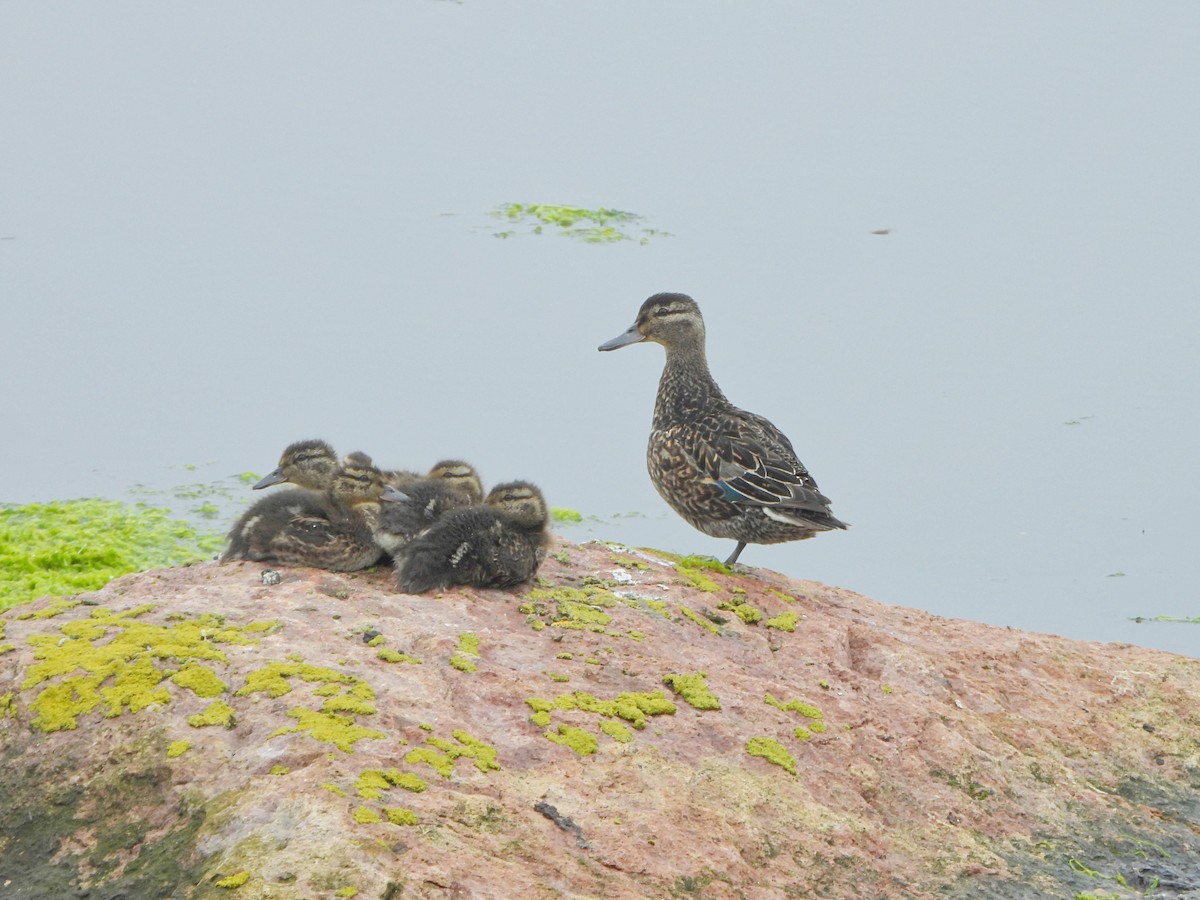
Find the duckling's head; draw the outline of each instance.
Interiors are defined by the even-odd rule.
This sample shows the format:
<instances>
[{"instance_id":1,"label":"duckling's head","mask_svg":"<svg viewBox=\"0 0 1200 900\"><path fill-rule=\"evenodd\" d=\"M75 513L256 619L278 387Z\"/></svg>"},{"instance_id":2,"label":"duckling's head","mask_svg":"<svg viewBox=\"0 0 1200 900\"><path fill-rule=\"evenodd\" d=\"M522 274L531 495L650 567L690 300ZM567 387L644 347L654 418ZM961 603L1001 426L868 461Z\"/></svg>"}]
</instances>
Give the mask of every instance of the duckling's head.
<instances>
[{"instance_id":1,"label":"duckling's head","mask_svg":"<svg viewBox=\"0 0 1200 900\"><path fill-rule=\"evenodd\" d=\"M668 348L690 345L703 345L705 332L703 320L696 302L689 296L679 293L660 293L650 297L642 304L635 322L628 330L617 337L599 346L600 351L615 350L633 343L651 341L659 343Z\"/></svg>"},{"instance_id":2,"label":"duckling's head","mask_svg":"<svg viewBox=\"0 0 1200 900\"><path fill-rule=\"evenodd\" d=\"M440 481L463 497L467 505L472 506L479 504L483 499L482 483L476 470L469 464L459 460L442 460L430 469L427 478Z\"/></svg>"},{"instance_id":3,"label":"duckling's head","mask_svg":"<svg viewBox=\"0 0 1200 900\"><path fill-rule=\"evenodd\" d=\"M384 481L381 473L367 454L360 452L354 452L345 457L330 486L330 493L338 500L349 505L356 505L368 503L377 503L384 488Z\"/></svg>"},{"instance_id":4,"label":"duckling's head","mask_svg":"<svg viewBox=\"0 0 1200 900\"><path fill-rule=\"evenodd\" d=\"M521 527L532 529L544 527L549 516L543 495L539 488L527 481L512 481L495 486L487 496L485 504L503 513Z\"/></svg>"},{"instance_id":5,"label":"duckling's head","mask_svg":"<svg viewBox=\"0 0 1200 900\"><path fill-rule=\"evenodd\" d=\"M339 467L335 452L329 444L321 440L306 440L293 443L285 449L275 470L252 486L256 490L281 483L287 482L312 490L323 490L329 488Z\"/></svg>"}]
</instances>

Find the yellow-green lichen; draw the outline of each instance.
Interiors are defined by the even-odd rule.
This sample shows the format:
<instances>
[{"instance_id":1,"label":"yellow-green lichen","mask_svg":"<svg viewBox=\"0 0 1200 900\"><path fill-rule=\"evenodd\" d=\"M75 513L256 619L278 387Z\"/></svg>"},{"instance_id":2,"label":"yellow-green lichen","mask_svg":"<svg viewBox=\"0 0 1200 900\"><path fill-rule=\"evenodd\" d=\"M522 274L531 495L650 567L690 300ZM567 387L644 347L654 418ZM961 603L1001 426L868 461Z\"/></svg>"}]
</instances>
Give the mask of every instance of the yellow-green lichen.
<instances>
[{"instance_id":1,"label":"yellow-green lichen","mask_svg":"<svg viewBox=\"0 0 1200 900\"><path fill-rule=\"evenodd\" d=\"M688 703L696 709L720 709L720 701L708 688L706 682L706 673L700 672L693 675L683 675L669 674L663 677L663 681Z\"/></svg>"},{"instance_id":2,"label":"yellow-green lichen","mask_svg":"<svg viewBox=\"0 0 1200 900\"><path fill-rule=\"evenodd\" d=\"M324 684L319 687L315 688L312 692L314 696L325 697L329 697L339 695L342 691L342 686L335 683Z\"/></svg>"},{"instance_id":3,"label":"yellow-green lichen","mask_svg":"<svg viewBox=\"0 0 1200 900\"><path fill-rule=\"evenodd\" d=\"M166 753L167 758L176 758L186 752L193 744L189 741L182 740L173 742L169 744Z\"/></svg>"},{"instance_id":4,"label":"yellow-green lichen","mask_svg":"<svg viewBox=\"0 0 1200 900\"><path fill-rule=\"evenodd\" d=\"M290 774L290 768L286 766L277 764L272 766L268 774L279 776Z\"/></svg>"},{"instance_id":5,"label":"yellow-green lichen","mask_svg":"<svg viewBox=\"0 0 1200 900\"><path fill-rule=\"evenodd\" d=\"M358 889L351 886L346 886L339 889L335 892L335 896L341 898L352 898L358 895Z\"/></svg>"},{"instance_id":6,"label":"yellow-green lichen","mask_svg":"<svg viewBox=\"0 0 1200 900\"><path fill-rule=\"evenodd\" d=\"M690 583L693 588L703 592L716 592L722 590L717 583L697 569L689 568L677 564L676 571L681 575Z\"/></svg>"},{"instance_id":7,"label":"yellow-green lichen","mask_svg":"<svg viewBox=\"0 0 1200 900\"><path fill-rule=\"evenodd\" d=\"M796 598L788 594L772 588L767 588L765 591L788 603L792 603L796 602Z\"/></svg>"},{"instance_id":8,"label":"yellow-green lichen","mask_svg":"<svg viewBox=\"0 0 1200 900\"><path fill-rule=\"evenodd\" d=\"M604 700L584 692L577 692L559 695L552 702L541 698L530 698L525 701L535 711L530 721L540 726L549 725L549 713L555 709L568 710L576 709L610 718L619 718L629 722L638 730L645 729L648 716L676 713L676 707L661 690L652 692L623 692L611 700Z\"/></svg>"},{"instance_id":9,"label":"yellow-green lichen","mask_svg":"<svg viewBox=\"0 0 1200 900\"><path fill-rule=\"evenodd\" d=\"M762 620L763 616L762 611L750 604L731 601L724 603L718 605L720 609L731 611L747 624L754 624Z\"/></svg>"},{"instance_id":10,"label":"yellow-green lichen","mask_svg":"<svg viewBox=\"0 0 1200 900\"><path fill-rule=\"evenodd\" d=\"M354 789L359 796L368 799L376 799L380 797L393 786L397 786L412 792L421 792L427 789L427 783L414 773L401 772L393 768L388 770L368 769L360 773L354 785Z\"/></svg>"},{"instance_id":11,"label":"yellow-green lichen","mask_svg":"<svg viewBox=\"0 0 1200 900\"><path fill-rule=\"evenodd\" d=\"M384 813L391 824L402 826L414 826L420 823L415 813L409 810L397 807L392 808L384 808Z\"/></svg>"},{"instance_id":12,"label":"yellow-green lichen","mask_svg":"<svg viewBox=\"0 0 1200 900\"><path fill-rule=\"evenodd\" d=\"M822 721L813 721L808 724L808 729L814 733L823 733L827 731L827 727Z\"/></svg>"},{"instance_id":13,"label":"yellow-green lichen","mask_svg":"<svg viewBox=\"0 0 1200 900\"><path fill-rule=\"evenodd\" d=\"M457 648L458 652L478 657L480 642L478 636L472 633L464 633L459 635Z\"/></svg>"},{"instance_id":14,"label":"yellow-green lichen","mask_svg":"<svg viewBox=\"0 0 1200 900\"><path fill-rule=\"evenodd\" d=\"M794 735L798 741L807 741L811 739L813 735L813 732L806 728L798 725L794 730Z\"/></svg>"},{"instance_id":15,"label":"yellow-green lichen","mask_svg":"<svg viewBox=\"0 0 1200 900\"><path fill-rule=\"evenodd\" d=\"M9 644L0 644L0 656L12 651L15 650L15 645Z\"/></svg>"},{"instance_id":16,"label":"yellow-green lichen","mask_svg":"<svg viewBox=\"0 0 1200 900\"><path fill-rule=\"evenodd\" d=\"M735 569L711 556L697 555L689 555L678 559L677 566L689 569L713 571L725 575L733 575Z\"/></svg>"},{"instance_id":17,"label":"yellow-green lichen","mask_svg":"<svg viewBox=\"0 0 1200 900\"><path fill-rule=\"evenodd\" d=\"M222 700L215 700L207 706L202 713L187 717L188 724L196 728L220 725L232 729L236 723L235 711L229 704Z\"/></svg>"},{"instance_id":18,"label":"yellow-green lichen","mask_svg":"<svg viewBox=\"0 0 1200 900\"><path fill-rule=\"evenodd\" d=\"M427 764L445 778L450 778L453 772L453 759L448 755L428 747L420 747L411 751L404 757L405 761L413 765L421 763Z\"/></svg>"},{"instance_id":19,"label":"yellow-green lichen","mask_svg":"<svg viewBox=\"0 0 1200 900\"><path fill-rule=\"evenodd\" d=\"M373 824L380 823L382 820L380 816L376 811L364 806L360 806L353 812L353 818L356 823L363 824Z\"/></svg>"},{"instance_id":20,"label":"yellow-green lichen","mask_svg":"<svg viewBox=\"0 0 1200 900\"><path fill-rule=\"evenodd\" d=\"M351 717L315 711L301 707L288 710L288 716L297 720L297 725L292 727L283 726L271 733L268 737L298 732L307 732L313 739L331 744L346 753L352 752L354 742L365 739L379 739L385 737L383 732L357 725Z\"/></svg>"},{"instance_id":21,"label":"yellow-green lichen","mask_svg":"<svg viewBox=\"0 0 1200 900\"><path fill-rule=\"evenodd\" d=\"M550 623L558 627L601 626L607 625L612 622L612 617L601 609L597 609L590 605L569 601L563 601L558 604L559 615L563 618Z\"/></svg>"},{"instance_id":22,"label":"yellow-green lichen","mask_svg":"<svg viewBox=\"0 0 1200 900\"><path fill-rule=\"evenodd\" d=\"M783 768L793 775L797 774L796 762L793 756L778 742L768 737L753 737L746 743L746 751L749 755L763 758L770 762Z\"/></svg>"},{"instance_id":23,"label":"yellow-green lichen","mask_svg":"<svg viewBox=\"0 0 1200 900\"><path fill-rule=\"evenodd\" d=\"M220 617L209 614L186 618L165 626L137 620L155 607L148 604L118 613L104 607L95 607L87 618L64 622L57 633L35 634L27 638L37 661L28 669L22 688L27 690L51 681L30 704L38 715L32 724L45 732L76 728L78 716L92 711L104 701L108 717L138 711L152 705L169 703L171 697L164 680L181 672L184 685L192 678L195 684L212 685L204 673L195 668L196 660L228 661L219 644L246 644L255 642L241 629L225 625ZM182 664L177 673L153 665L158 659Z\"/></svg>"},{"instance_id":24,"label":"yellow-green lichen","mask_svg":"<svg viewBox=\"0 0 1200 900\"><path fill-rule=\"evenodd\" d=\"M573 654L569 652L565 652L561 653L557 653L555 658L565 660L569 660L573 659Z\"/></svg>"},{"instance_id":25,"label":"yellow-green lichen","mask_svg":"<svg viewBox=\"0 0 1200 900\"><path fill-rule=\"evenodd\" d=\"M322 712L331 713L345 712L357 715L371 715L377 712L376 707L370 702L348 694L327 698L322 705Z\"/></svg>"},{"instance_id":26,"label":"yellow-green lichen","mask_svg":"<svg viewBox=\"0 0 1200 900\"><path fill-rule=\"evenodd\" d=\"M367 645L371 647L377 647L387 642L386 639L382 634L377 634L367 642Z\"/></svg>"},{"instance_id":27,"label":"yellow-green lichen","mask_svg":"<svg viewBox=\"0 0 1200 900\"><path fill-rule=\"evenodd\" d=\"M769 691L764 698L764 702L781 710L786 711L795 711L800 713L810 719L819 719L823 718L823 714L820 709L812 705L796 699L785 703L775 698Z\"/></svg>"},{"instance_id":28,"label":"yellow-green lichen","mask_svg":"<svg viewBox=\"0 0 1200 900\"><path fill-rule=\"evenodd\" d=\"M246 871L242 871L230 876L222 879L215 882L215 886L224 889L236 889L241 887L249 881L251 875Z\"/></svg>"},{"instance_id":29,"label":"yellow-green lichen","mask_svg":"<svg viewBox=\"0 0 1200 900\"><path fill-rule=\"evenodd\" d=\"M432 737L427 740L426 744L442 751L453 761L461 757L473 758L476 768L483 772L501 768L497 762L497 752L493 746L474 737L462 730L454 730L452 736L460 746L454 745L442 738Z\"/></svg>"},{"instance_id":30,"label":"yellow-green lichen","mask_svg":"<svg viewBox=\"0 0 1200 900\"><path fill-rule=\"evenodd\" d=\"M16 713L16 705L14 701L14 692L8 692L4 694L0 694L0 718L15 717Z\"/></svg>"},{"instance_id":31,"label":"yellow-green lichen","mask_svg":"<svg viewBox=\"0 0 1200 900\"><path fill-rule=\"evenodd\" d=\"M690 620L713 634L719 634L719 629L716 625L693 610L685 606L679 607L680 613Z\"/></svg>"},{"instance_id":32,"label":"yellow-green lichen","mask_svg":"<svg viewBox=\"0 0 1200 900\"><path fill-rule=\"evenodd\" d=\"M450 660L450 665L457 670L469 673L477 672L477 664L469 657L460 653L455 653Z\"/></svg>"},{"instance_id":33,"label":"yellow-green lichen","mask_svg":"<svg viewBox=\"0 0 1200 900\"><path fill-rule=\"evenodd\" d=\"M209 699L216 697L228 690L228 685L219 678L213 670L199 663L192 661L188 661L176 672L171 677L171 681L180 686L190 690L199 697Z\"/></svg>"},{"instance_id":34,"label":"yellow-green lichen","mask_svg":"<svg viewBox=\"0 0 1200 900\"><path fill-rule=\"evenodd\" d=\"M570 676L565 674L547 672L548 677L553 681L561 683L570 681Z\"/></svg>"},{"instance_id":35,"label":"yellow-green lichen","mask_svg":"<svg viewBox=\"0 0 1200 900\"><path fill-rule=\"evenodd\" d=\"M617 555L612 555L612 561L617 565L626 568L634 568L640 570L646 570L650 568L647 562Z\"/></svg>"},{"instance_id":36,"label":"yellow-green lichen","mask_svg":"<svg viewBox=\"0 0 1200 900\"><path fill-rule=\"evenodd\" d=\"M598 741L595 735L583 729L564 724L559 724L557 732L548 731L543 734L549 741L568 747L580 756L587 756L595 753L598 748Z\"/></svg>"},{"instance_id":37,"label":"yellow-green lichen","mask_svg":"<svg viewBox=\"0 0 1200 900\"><path fill-rule=\"evenodd\" d=\"M249 672L246 677L246 684L235 693L239 696L262 692L273 698L285 695L293 689L288 678L298 678L309 683L349 683L355 680L354 676L348 675L326 667L320 667L298 662L272 662L263 668Z\"/></svg>"},{"instance_id":38,"label":"yellow-green lichen","mask_svg":"<svg viewBox=\"0 0 1200 900\"><path fill-rule=\"evenodd\" d=\"M766 627L788 632L794 632L800 616L795 612L787 612L768 619L764 623Z\"/></svg>"},{"instance_id":39,"label":"yellow-green lichen","mask_svg":"<svg viewBox=\"0 0 1200 900\"><path fill-rule=\"evenodd\" d=\"M339 786L330 782L326 782L321 784L321 787L341 797L345 797L348 796L347 792Z\"/></svg>"},{"instance_id":40,"label":"yellow-green lichen","mask_svg":"<svg viewBox=\"0 0 1200 900\"><path fill-rule=\"evenodd\" d=\"M376 654L378 658L390 663L395 663L422 664L422 661L403 653L388 649L381 649Z\"/></svg>"},{"instance_id":41,"label":"yellow-green lichen","mask_svg":"<svg viewBox=\"0 0 1200 900\"><path fill-rule=\"evenodd\" d=\"M632 735L629 730L625 726L618 722L612 721L605 721L600 723L600 729L614 740L622 743L626 743L632 741Z\"/></svg>"}]
</instances>

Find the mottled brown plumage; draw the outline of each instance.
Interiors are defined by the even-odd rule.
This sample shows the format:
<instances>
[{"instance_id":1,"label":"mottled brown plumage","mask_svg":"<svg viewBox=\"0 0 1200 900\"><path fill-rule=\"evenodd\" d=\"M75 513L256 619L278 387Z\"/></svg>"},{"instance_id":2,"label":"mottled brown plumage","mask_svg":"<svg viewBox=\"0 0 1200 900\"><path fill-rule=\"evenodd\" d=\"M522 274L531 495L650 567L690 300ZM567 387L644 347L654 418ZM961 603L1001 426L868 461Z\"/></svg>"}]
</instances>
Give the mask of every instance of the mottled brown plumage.
<instances>
[{"instance_id":1,"label":"mottled brown plumage","mask_svg":"<svg viewBox=\"0 0 1200 900\"><path fill-rule=\"evenodd\" d=\"M381 474L366 454L352 453L345 458L327 491L291 490L268 496L251 507L235 524L229 535L230 545L222 559L248 559L285 565L318 567L334 571L354 571L374 564L382 555L373 535L379 517L379 497L384 487Z\"/></svg>"},{"instance_id":2,"label":"mottled brown plumage","mask_svg":"<svg viewBox=\"0 0 1200 900\"><path fill-rule=\"evenodd\" d=\"M819 532L848 527L830 514L829 499L820 492L814 479L797 457L788 438L766 419L731 405L709 372L705 351L705 328L697 303L685 294L665 293L652 296L643 303L633 327L598 348L604 352L642 341L660 342L666 350L666 361L659 386L647 454L648 471L659 494L690 524L708 535L736 540L738 545L725 563L733 565L747 543L775 543L809 538Z\"/></svg>"},{"instance_id":3,"label":"mottled brown plumage","mask_svg":"<svg viewBox=\"0 0 1200 900\"><path fill-rule=\"evenodd\" d=\"M301 488L323 492L330 487L339 468L339 462L333 449L327 442L320 440L303 440L289 445L282 454L277 468L255 484L252 489L257 490L277 484L287 482Z\"/></svg>"},{"instance_id":4,"label":"mottled brown plumage","mask_svg":"<svg viewBox=\"0 0 1200 900\"><path fill-rule=\"evenodd\" d=\"M448 512L433 525L402 548L395 561L398 587L408 593L422 593L458 584L487 588L511 587L532 579L542 561L549 538L547 506L540 490L529 482L517 481L495 486L482 505Z\"/></svg>"},{"instance_id":5,"label":"mottled brown plumage","mask_svg":"<svg viewBox=\"0 0 1200 900\"><path fill-rule=\"evenodd\" d=\"M451 510L478 505L483 501L482 484L475 469L467 463L457 460L444 460L433 466L427 476L414 479L399 490L389 485L381 496L382 507L375 533L376 542L386 552L394 556L407 543Z\"/></svg>"}]
</instances>

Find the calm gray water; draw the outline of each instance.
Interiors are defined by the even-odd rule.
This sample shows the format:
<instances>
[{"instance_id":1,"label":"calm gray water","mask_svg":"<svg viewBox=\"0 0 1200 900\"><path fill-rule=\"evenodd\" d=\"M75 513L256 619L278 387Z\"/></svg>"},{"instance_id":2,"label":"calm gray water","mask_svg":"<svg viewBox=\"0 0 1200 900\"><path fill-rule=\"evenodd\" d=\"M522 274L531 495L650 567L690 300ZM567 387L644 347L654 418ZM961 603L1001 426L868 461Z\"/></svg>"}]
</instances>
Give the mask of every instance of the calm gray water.
<instances>
[{"instance_id":1,"label":"calm gray water","mask_svg":"<svg viewBox=\"0 0 1200 900\"><path fill-rule=\"evenodd\" d=\"M706 314L712 370L732 401L769 417L787 433L851 530L798 544L747 548L742 561L948 615L1090 639L1125 640L1200 656L1200 625L1131 623L1130 616L1197 616L1200 270L1195 224L1200 193L1200 65L1197 4L1006 3L836 6L800 3L365 2L348 4L6 4L0 7L0 244L1 500L19 502L92 495L125 497L133 484L166 485L271 469L286 442L316 435L389 464L422 467L450 454L474 460L487 480L535 478L553 503L597 516L641 512L574 533L724 557L732 547L699 534L672 516L650 486L642 460L662 352L650 344L599 355L595 346L626 328L646 295L669 289L693 294ZM639 213L673 237L597 247L548 233L499 239L489 209L508 201L615 207Z\"/></svg>"}]
</instances>

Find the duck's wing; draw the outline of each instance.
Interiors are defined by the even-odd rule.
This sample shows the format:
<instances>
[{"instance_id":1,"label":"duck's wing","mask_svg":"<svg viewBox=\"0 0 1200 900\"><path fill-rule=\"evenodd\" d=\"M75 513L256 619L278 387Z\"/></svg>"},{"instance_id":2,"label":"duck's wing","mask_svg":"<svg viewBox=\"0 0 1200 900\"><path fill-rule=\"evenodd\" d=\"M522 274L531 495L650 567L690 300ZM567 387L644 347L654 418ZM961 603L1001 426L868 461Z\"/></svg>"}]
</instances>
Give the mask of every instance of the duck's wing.
<instances>
[{"instance_id":1,"label":"duck's wing","mask_svg":"<svg viewBox=\"0 0 1200 900\"><path fill-rule=\"evenodd\" d=\"M831 518L829 508L830 500L820 492L814 479L797 457L788 438L765 418L739 409L730 409L696 424L689 432L686 450L696 466L717 485L729 500L745 505L779 509L799 514L812 513L823 519Z\"/></svg>"}]
</instances>

